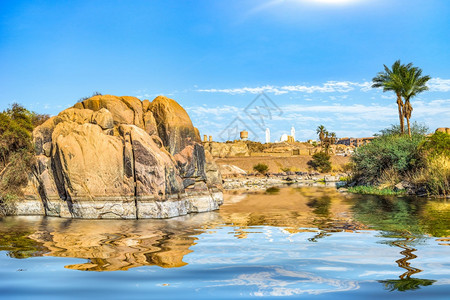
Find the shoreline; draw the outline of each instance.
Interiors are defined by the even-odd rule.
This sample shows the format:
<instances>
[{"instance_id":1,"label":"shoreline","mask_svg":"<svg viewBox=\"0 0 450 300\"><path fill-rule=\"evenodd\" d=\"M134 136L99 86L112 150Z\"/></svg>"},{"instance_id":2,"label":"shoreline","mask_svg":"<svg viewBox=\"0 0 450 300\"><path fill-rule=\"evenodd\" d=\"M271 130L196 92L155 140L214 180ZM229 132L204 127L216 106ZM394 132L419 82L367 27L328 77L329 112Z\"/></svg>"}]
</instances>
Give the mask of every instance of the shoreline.
<instances>
[{"instance_id":1,"label":"shoreline","mask_svg":"<svg viewBox=\"0 0 450 300\"><path fill-rule=\"evenodd\" d=\"M44 201L40 199L27 198L8 203L10 212L4 214L7 216L46 216L63 218L82 219L163 219L186 215L192 213L204 212L217 210L223 202L223 192L218 189L210 189L206 191L187 192L180 194L173 194L164 199L158 199L154 197L105 197L89 199L83 198L69 200L57 199L48 199Z\"/></svg>"},{"instance_id":2,"label":"shoreline","mask_svg":"<svg viewBox=\"0 0 450 300\"><path fill-rule=\"evenodd\" d=\"M297 175L268 176L255 176L251 175L247 176L228 178L223 178L223 186L224 190L240 190L244 189L249 190L263 190L271 187L288 185L311 186L323 186L334 187L338 186L340 182L340 178L345 176L336 175L336 176L320 174L318 175L309 175L305 176Z\"/></svg>"}]
</instances>

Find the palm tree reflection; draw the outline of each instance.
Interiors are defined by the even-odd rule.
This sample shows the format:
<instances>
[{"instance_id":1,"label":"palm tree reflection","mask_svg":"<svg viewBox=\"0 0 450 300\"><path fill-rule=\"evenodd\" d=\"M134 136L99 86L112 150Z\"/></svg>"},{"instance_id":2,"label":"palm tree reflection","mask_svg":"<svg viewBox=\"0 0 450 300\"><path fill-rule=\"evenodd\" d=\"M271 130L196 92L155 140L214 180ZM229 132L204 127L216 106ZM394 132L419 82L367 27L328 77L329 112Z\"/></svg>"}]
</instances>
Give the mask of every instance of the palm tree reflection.
<instances>
[{"instance_id":1,"label":"palm tree reflection","mask_svg":"<svg viewBox=\"0 0 450 300\"><path fill-rule=\"evenodd\" d=\"M415 278L404 278L406 279L390 280L380 280L379 282L384 284L386 290L393 291L403 291L420 289L421 286L427 286L431 285L436 281L434 280L423 279Z\"/></svg>"}]
</instances>

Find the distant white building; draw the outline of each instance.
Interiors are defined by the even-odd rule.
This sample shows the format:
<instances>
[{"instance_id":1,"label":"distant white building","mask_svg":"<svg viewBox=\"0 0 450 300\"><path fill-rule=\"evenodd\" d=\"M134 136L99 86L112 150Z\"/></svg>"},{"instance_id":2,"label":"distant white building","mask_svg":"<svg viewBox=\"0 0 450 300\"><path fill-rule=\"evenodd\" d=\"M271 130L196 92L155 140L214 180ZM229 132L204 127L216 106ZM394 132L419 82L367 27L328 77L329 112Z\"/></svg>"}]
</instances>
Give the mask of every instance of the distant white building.
<instances>
[{"instance_id":1,"label":"distant white building","mask_svg":"<svg viewBox=\"0 0 450 300\"><path fill-rule=\"evenodd\" d=\"M292 125L291 130L291 135L294 141L296 140L295 135L295 129Z\"/></svg>"},{"instance_id":2,"label":"distant white building","mask_svg":"<svg viewBox=\"0 0 450 300\"><path fill-rule=\"evenodd\" d=\"M270 129L268 128L266 128L265 135L265 141L266 143L270 143Z\"/></svg>"},{"instance_id":3,"label":"distant white building","mask_svg":"<svg viewBox=\"0 0 450 300\"><path fill-rule=\"evenodd\" d=\"M283 142L288 141L288 135L287 134L283 134L280 139L280 142Z\"/></svg>"}]
</instances>

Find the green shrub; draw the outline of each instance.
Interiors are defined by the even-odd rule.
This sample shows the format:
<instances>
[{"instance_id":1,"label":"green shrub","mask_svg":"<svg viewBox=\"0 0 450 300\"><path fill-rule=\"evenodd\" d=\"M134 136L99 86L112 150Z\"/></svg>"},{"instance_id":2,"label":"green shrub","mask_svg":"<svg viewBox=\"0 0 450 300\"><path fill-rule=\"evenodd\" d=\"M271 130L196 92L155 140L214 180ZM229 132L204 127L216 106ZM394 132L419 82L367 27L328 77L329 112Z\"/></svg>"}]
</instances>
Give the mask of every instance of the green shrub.
<instances>
[{"instance_id":1,"label":"green shrub","mask_svg":"<svg viewBox=\"0 0 450 300\"><path fill-rule=\"evenodd\" d=\"M354 165L353 172L355 177L360 183L374 185L380 183L380 175L384 174L390 170L394 170L400 177L411 171L423 167L426 161L418 146L424 141L424 136L420 135L414 135L410 137L406 135L394 135L383 135L366 145L357 148L352 158Z\"/></svg>"},{"instance_id":2,"label":"green shrub","mask_svg":"<svg viewBox=\"0 0 450 300\"><path fill-rule=\"evenodd\" d=\"M414 135L422 135L420 136L426 135L429 129L426 125L418 123L419 122L414 122L411 126L411 134ZM380 130L380 134L375 134L375 136L384 136L395 135L399 135L401 134L400 125L391 125L391 127L384 129Z\"/></svg>"},{"instance_id":3,"label":"green shrub","mask_svg":"<svg viewBox=\"0 0 450 300\"><path fill-rule=\"evenodd\" d=\"M262 163L259 163L255 165L254 164L253 169L256 171L262 174L264 174L268 171L268 167L267 165Z\"/></svg>"},{"instance_id":4,"label":"green shrub","mask_svg":"<svg viewBox=\"0 0 450 300\"><path fill-rule=\"evenodd\" d=\"M318 170L323 173L329 172L333 169L332 168L330 160L330 156L327 153L323 152L317 152L319 153L315 153L312 157L312 160L308 161L308 165L312 167L314 170Z\"/></svg>"},{"instance_id":5,"label":"green shrub","mask_svg":"<svg viewBox=\"0 0 450 300\"><path fill-rule=\"evenodd\" d=\"M344 182L349 182L353 179L352 178L351 176L341 176L339 179L339 181Z\"/></svg>"},{"instance_id":6,"label":"green shrub","mask_svg":"<svg viewBox=\"0 0 450 300\"><path fill-rule=\"evenodd\" d=\"M10 108L0 113L0 195L4 205L6 200L14 196L20 196L22 188L27 184L30 171L33 164L34 155L34 151L32 143L32 129L46 121L50 116L38 114L29 111L18 104L12 104Z\"/></svg>"},{"instance_id":7,"label":"green shrub","mask_svg":"<svg viewBox=\"0 0 450 300\"><path fill-rule=\"evenodd\" d=\"M291 170L291 168L289 167L283 167L281 168L280 168L282 172L290 172Z\"/></svg>"},{"instance_id":8,"label":"green shrub","mask_svg":"<svg viewBox=\"0 0 450 300\"><path fill-rule=\"evenodd\" d=\"M450 157L450 134L445 133L441 132L436 132L425 140L421 146L422 149L432 156L437 156L442 155Z\"/></svg>"},{"instance_id":9,"label":"green shrub","mask_svg":"<svg viewBox=\"0 0 450 300\"><path fill-rule=\"evenodd\" d=\"M14 203L17 199L17 195L9 193L3 193L0 197L0 216L13 215L15 212L16 207L15 207Z\"/></svg>"}]
</instances>

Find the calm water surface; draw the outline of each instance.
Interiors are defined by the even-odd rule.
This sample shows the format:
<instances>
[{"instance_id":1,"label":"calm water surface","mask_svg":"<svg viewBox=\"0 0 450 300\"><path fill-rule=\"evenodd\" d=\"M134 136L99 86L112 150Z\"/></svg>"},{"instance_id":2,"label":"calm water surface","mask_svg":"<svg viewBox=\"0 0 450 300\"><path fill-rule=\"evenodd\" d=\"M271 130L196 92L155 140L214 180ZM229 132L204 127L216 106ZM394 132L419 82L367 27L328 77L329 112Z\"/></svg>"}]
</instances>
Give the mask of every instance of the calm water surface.
<instances>
[{"instance_id":1,"label":"calm water surface","mask_svg":"<svg viewBox=\"0 0 450 300\"><path fill-rule=\"evenodd\" d=\"M332 188L288 187L249 194L235 192L227 194L225 203L219 211L163 220L71 220L37 217L7 217L0 220L0 299L20 298L49 299L73 298L148 299L216 299L274 297L287 297L349 299L373 299L406 297L410 299L450 299L450 204L444 200L343 195Z\"/></svg>"}]
</instances>

